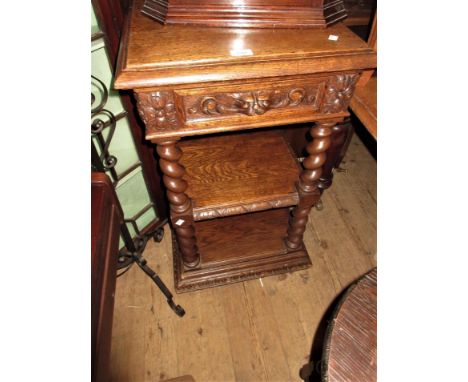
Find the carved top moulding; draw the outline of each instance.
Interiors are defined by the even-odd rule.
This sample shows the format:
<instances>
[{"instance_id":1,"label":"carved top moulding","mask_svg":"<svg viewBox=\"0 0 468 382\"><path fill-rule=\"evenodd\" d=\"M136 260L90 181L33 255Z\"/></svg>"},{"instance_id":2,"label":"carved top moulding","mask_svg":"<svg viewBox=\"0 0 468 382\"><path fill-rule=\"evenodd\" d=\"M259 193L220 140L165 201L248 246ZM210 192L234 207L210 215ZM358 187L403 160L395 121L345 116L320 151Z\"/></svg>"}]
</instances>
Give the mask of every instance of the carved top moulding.
<instances>
[{"instance_id":1,"label":"carved top moulding","mask_svg":"<svg viewBox=\"0 0 468 382\"><path fill-rule=\"evenodd\" d=\"M165 24L199 25L203 26L220 27L263 28L324 28L331 24L343 19L347 16L345 8L342 0L145 0L141 8L141 12L155 21Z\"/></svg>"}]
</instances>

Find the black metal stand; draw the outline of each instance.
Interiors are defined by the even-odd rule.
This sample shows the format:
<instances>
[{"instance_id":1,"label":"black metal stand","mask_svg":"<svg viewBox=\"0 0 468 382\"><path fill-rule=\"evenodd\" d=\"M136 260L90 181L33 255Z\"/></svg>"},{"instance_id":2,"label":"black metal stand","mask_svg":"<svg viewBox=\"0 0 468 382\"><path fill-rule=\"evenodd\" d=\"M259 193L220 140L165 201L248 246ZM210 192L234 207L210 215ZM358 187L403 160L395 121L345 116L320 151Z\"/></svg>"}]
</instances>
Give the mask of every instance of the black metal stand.
<instances>
[{"instance_id":1,"label":"black metal stand","mask_svg":"<svg viewBox=\"0 0 468 382\"><path fill-rule=\"evenodd\" d=\"M121 231L125 244L125 248L122 249L119 254L119 263L124 265L128 268L135 262L154 282L165 296L170 307L179 317L183 317L185 314L185 310L180 305L176 305L173 301L173 296L162 280L159 277L147 264L146 259L141 255L150 237L153 236L155 241L161 241L164 235L164 229L160 228L143 236L143 237L139 234L134 242L129 233L128 228L124 222L121 227Z\"/></svg>"},{"instance_id":2,"label":"black metal stand","mask_svg":"<svg viewBox=\"0 0 468 382\"><path fill-rule=\"evenodd\" d=\"M150 237L153 237L155 241L160 242L164 236L164 232L163 228L159 228L151 232L141 235L135 220L129 219L125 219L121 225L120 230L125 246L119 253L117 269L127 268L116 277L123 275L135 262L150 277L165 296L168 304L175 313L180 317L185 316L185 311L180 305L176 305L173 301L173 296L167 287L155 272L147 265L147 261L143 258L142 254ZM116 126L117 119L112 112L104 108L108 98L108 90L104 83L96 77L92 76L92 80L99 85L101 101L91 111L91 134L95 137L101 153L100 155L92 139L91 142L91 167L93 171L104 172L108 171L115 182L119 180L114 167L117 162L117 158L109 153L109 148ZM132 237L127 226L127 223L131 224L137 234L135 241ZM98 117L99 113L105 115L109 118L109 122L105 123L102 119ZM109 127L109 132L105 139L102 133L105 127ZM92 91L91 96L91 102L93 106L97 98Z\"/></svg>"}]
</instances>

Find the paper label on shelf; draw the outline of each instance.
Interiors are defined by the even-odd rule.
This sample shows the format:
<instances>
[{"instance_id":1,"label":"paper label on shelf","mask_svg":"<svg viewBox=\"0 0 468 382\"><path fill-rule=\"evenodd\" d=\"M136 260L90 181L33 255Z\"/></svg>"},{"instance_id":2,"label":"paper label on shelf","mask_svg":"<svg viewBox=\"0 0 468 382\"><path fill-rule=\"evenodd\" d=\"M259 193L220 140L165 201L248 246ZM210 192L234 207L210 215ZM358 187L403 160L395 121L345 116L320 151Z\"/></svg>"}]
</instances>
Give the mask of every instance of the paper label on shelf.
<instances>
[{"instance_id":1,"label":"paper label on shelf","mask_svg":"<svg viewBox=\"0 0 468 382\"><path fill-rule=\"evenodd\" d=\"M230 55L233 56L246 56L253 55L253 51L250 49L231 49L230 51Z\"/></svg>"},{"instance_id":2,"label":"paper label on shelf","mask_svg":"<svg viewBox=\"0 0 468 382\"><path fill-rule=\"evenodd\" d=\"M329 35L328 39L332 41L337 41L339 37L340 36L337 36L332 34L330 35Z\"/></svg>"}]
</instances>

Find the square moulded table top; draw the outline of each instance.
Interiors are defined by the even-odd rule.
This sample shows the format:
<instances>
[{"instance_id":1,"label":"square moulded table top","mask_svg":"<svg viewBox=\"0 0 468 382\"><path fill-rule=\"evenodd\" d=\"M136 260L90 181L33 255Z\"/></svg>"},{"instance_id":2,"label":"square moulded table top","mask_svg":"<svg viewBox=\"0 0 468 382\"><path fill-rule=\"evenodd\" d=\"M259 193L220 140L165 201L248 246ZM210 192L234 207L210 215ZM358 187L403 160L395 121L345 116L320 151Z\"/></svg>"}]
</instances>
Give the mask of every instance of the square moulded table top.
<instances>
[{"instance_id":1,"label":"square moulded table top","mask_svg":"<svg viewBox=\"0 0 468 382\"><path fill-rule=\"evenodd\" d=\"M140 13L143 0L136 0L132 6L131 13L122 39L115 85L119 89L133 89L171 87L176 85L205 83L221 81L309 74L324 72L370 69L376 67L376 54L367 44L341 23L322 29L255 29L221 28L190 26L164 26Z\"/></svg>"}]
</instances>

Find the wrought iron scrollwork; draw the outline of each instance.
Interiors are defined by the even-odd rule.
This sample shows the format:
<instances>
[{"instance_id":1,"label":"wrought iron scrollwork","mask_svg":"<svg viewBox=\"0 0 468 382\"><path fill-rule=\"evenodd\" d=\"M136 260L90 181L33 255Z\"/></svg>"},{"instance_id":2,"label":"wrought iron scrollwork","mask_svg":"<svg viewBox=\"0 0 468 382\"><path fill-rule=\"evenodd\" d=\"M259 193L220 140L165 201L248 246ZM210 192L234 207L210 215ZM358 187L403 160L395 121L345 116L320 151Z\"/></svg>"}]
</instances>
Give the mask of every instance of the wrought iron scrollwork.
<instances>
[{"instance_id":1,"label":"wrought iron scrollwork","mask_svg":"<svg viewBox=\"0 0 468 382\"><path fill-rule=\"evenodd\" d=\"M109 153L109 147L115 131L117 120L114 114L105 108L108 100L109 94L107 87L101 80L94 76L91 76L91 83L92 87L91 92L91 134L95 137L101 153L99 155L96 148L92 146L93 156L92 166L94 170L101 171L109 171L115 182L118 178L114 167L117 162L117 158ZM105 127L108 127L108 134L104 139L103 131Z\"/></svg>"},{"instance_id":2,"label":"wrought iron scrollwork","mask_svg":"<svg viewBox=\"0 0 468 382\"><path fill-rule=\"evenodd\" d=\"M112 178L114 189L119 180L141 165L140 161L118 175L115 168L118 159L109 153L109 148L117 125L117 121L127 115L126 110L115 115L105 107L109 98L109 92L105 84L95 76L91 75L91 158L92 162L91 167L93 171L108 172ZM120 233L125 245L119 252L117 267L125 270L119 273L117 277L123 275L134 262L151 278L164 295L170 308L180 317L185 316L185 311L181 306L174 303L173 296L170 291L159 277L148 265L142 254L150 237L157 241L161 241L165 232L162 227L153 230L142 234L139 229L137 219L150 209L156 209L152 200L148 205L131 218L125 218L120 225ZM133 227L136 237L132 237L128 225Z\"/></svg>"}]
</instances>

